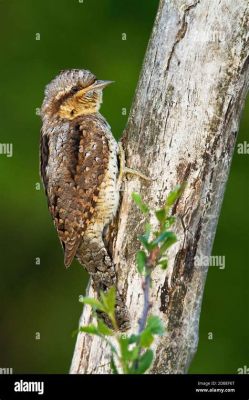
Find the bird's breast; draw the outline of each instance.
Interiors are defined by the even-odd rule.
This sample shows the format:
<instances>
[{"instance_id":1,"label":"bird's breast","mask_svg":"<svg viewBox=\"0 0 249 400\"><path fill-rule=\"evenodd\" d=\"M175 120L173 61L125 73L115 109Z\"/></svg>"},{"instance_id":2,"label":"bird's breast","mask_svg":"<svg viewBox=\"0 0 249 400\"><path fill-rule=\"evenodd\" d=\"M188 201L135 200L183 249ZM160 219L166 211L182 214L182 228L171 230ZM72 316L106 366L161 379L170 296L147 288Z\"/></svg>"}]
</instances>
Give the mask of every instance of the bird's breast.
<instances>
[{"instance_id":1,"label":"bird's breast","mask_svg":"<svg viewBox=\"0 0 249 400\"><path fill-rule=\"evenodd\" d=\"M108 164L103 181L100 186L100 189L96 207L96 215L95 220L105 225L109 223L113 218L116 215L119 204L119 200L120 196L119 192L118 181L119 170L118 163L118 146L116 140L112 137L108 137L109 153L109 157Z\"/></svg>"}]
</instances>

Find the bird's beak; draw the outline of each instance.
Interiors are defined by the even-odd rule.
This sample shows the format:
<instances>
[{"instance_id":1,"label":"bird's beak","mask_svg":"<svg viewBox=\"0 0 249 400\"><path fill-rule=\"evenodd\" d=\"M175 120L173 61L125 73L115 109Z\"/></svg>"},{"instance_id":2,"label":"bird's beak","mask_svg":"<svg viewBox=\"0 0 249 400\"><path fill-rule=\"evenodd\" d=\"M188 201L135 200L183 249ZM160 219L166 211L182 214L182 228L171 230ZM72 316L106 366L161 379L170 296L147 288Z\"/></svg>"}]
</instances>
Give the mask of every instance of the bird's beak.
<instances>
[{"instance_id":1,"label":"bird's beak","mask_svg":"<svg viewBox=\"0 0 249 400\"><path fill-rule=\"evenodd\" d=\"M104 80L97 80L91 85L91 89L103 89L107 86L112 83L114 83L114 81Z\"/></svg>"}]
</instances>

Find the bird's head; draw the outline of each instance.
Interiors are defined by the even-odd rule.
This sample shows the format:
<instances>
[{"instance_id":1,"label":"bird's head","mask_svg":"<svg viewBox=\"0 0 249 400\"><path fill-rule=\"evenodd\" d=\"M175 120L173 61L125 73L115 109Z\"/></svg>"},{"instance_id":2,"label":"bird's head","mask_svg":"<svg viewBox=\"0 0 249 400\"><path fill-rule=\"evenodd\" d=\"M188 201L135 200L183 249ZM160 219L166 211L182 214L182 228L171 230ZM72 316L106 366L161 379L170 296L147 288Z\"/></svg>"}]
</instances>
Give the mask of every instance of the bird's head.
<instances>
[{"instance_id":1,"label":"bird's head","mask_svg":"<svg viewBox=\"0 0 249 400\"><path fill-rule=\"evenodd\" d=\"M62 71L52 82L48 84L45 90L45 97L42 105L41 112L42 117L49 116L57 116L63 119L73 120L75 118L79 116L95 113L99 110L102 100L102 90L113 81L109 81L97 80L95 76L88 70L78 70L74 69L70 70Z\"/></svg>"}]
</instances>

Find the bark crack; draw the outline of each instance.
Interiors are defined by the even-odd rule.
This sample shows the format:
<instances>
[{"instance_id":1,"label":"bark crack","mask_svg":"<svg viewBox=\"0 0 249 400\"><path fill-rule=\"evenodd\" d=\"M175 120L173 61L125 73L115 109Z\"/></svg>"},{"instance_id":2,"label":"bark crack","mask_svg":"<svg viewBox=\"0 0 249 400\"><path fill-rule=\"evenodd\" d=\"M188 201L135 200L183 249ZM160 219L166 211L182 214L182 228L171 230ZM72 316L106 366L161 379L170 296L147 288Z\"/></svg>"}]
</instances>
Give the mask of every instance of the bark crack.
<instances>
[{"instance_id":1,"label":"bark crack","mask_svg":"<svg viewBox=\"0 0 249 400\"><path fill-rule=\"evenodd\" d=\"M187 32L188 24L186 21L186 19L189 14L189 12L199 4L200 0L197 1L197 2L186 7L183 11L183 16L180 22L180 28L177 33L176 36L175 40L169 55L166 66L165 71L165 73L167 73L169 69L171 61L175 52L176 47L179 43L185 36L186 32Z\"/></svg>"}]
</instances>

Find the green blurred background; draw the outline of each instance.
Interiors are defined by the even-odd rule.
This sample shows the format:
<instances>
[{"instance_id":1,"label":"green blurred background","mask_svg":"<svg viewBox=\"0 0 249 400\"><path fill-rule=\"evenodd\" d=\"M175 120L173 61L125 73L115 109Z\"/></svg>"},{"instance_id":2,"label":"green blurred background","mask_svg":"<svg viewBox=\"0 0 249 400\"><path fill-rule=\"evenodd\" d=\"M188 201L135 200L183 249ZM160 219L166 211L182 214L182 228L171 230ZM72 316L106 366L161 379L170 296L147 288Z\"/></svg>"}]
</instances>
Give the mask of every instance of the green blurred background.
<instances>
[{"instance_id":1,"label":"green blurred background","mask_svg":"<svg viewBox=\"0 0 249 400\"><path fill-rule=\"evenodd\" d=\"M14 151L13 158L0 155L1 181L1 222L0 239L1 253L0 286L1 305L0 314L0 367L12 367L15 373L68 373L75 341L71 334L77 327L81 309L78 298L85 290L87 275L76 261L67 272L63 265L62 251L49 215L43 190L36 190L36 184L39 180L38 163L38 147L41 122L36 110L42 103L44 87L60 70L70 68L89 68L101 79L116 80L115 84L106 90L102 110L117 137L125 127L127 116L122 115L121 110L125 107L129 111L158 4L158 0L142 2L138 0L84 0L82 4L79 0L34 1L0 0L1 18L0 32L1 52L0 74L1 78L1 143L13 143ZM212 266L208 275L201 317L199 349L190 369L190 373L236 373L238 368L248 365L248 260L248 156L235 154L214 246L214 255L226 255L226 268L222 270ZM247 140L249 103L242 119L239 141ZM208 339L208 332L213 332L213 340ZM122 33L126 33L128 40L122 40ZM36 257L41 259L40 265L36 265ZM40 34L40 40L36 40L36 33ZM36 339L39 332L40 340Z\"/></svg>"}]
</instances>

